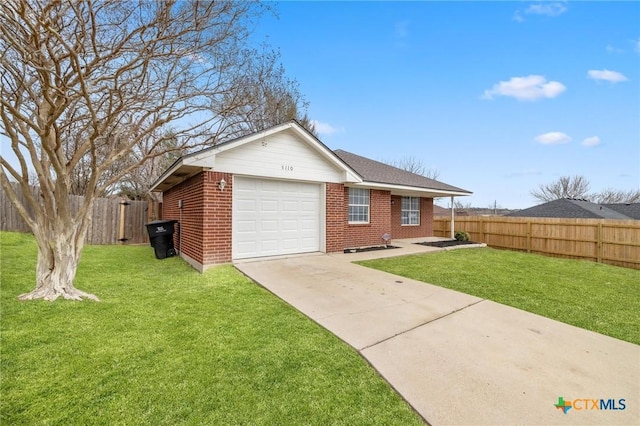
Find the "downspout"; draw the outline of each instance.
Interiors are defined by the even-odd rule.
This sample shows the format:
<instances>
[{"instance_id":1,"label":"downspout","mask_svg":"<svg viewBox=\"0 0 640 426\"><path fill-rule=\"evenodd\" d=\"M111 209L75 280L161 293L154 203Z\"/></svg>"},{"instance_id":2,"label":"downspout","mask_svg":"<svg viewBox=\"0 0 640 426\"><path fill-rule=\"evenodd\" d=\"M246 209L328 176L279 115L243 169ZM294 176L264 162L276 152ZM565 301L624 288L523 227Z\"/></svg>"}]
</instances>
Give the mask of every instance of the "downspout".
<instances>
[{"instance_id":1,"label":"downspout","mask_svg":"<svg viewBox=\"0 0 640 426\"><path fill-rule=\"evenodd\" d=\"M451 196L451 213L450 232L450 238L452 239L456 238L454 236L455 223L454 225L454 215L455 217L454 210L454 196Z\"/></svg>"}]
</instances>

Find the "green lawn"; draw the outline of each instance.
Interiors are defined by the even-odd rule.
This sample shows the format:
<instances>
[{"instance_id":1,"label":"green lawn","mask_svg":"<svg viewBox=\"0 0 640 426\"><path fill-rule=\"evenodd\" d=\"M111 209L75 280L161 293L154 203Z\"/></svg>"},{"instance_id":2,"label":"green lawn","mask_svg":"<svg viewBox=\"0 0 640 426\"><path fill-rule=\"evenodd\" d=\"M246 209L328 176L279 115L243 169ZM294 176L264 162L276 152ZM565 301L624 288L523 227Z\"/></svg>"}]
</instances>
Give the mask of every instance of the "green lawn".
<instances>
[{"instance_id":1,"label":"green lawn","mask_svg":"<svg viewBox=\"0 0 640 426\"><path fill-rule=\"evenodd\" d=\"M421 424L421 420L357 353L341 341L236 271L232 266L222 266L200 275L178 258L156 260L149 246L90 246L85 249L76 282L79 288L98 295L102 302L18 302L15 296L33 289L36 248L30 235L1 232L1 345L0 424L256 424L347 424Z\"/></svg>"},{"instance_id":2,"label":"green lawn","mask_svg":"<svg viewBox=\"0 0 640 426\"><path fill-rule=\"evenodd\" d=\"M454 290L497 302L640 345L640 271L584 261L553 258L532 254L486 248L445 251L426 254L358 262L363 265Z\"/></svg>"}]
</instances>

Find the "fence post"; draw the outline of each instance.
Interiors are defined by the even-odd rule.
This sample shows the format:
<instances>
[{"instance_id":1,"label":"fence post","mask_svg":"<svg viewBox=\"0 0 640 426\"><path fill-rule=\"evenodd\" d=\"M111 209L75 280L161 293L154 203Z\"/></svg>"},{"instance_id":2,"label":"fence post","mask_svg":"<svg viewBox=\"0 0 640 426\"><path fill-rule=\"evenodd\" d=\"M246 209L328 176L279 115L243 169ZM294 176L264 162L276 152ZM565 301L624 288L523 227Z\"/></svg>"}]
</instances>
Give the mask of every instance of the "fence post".
<instances>
[{"instance_id":1,"label":"fence post","mask_svg":"<svg viewBox=\"0 0 640 426\"><path fill-rule=\"evenodd\" d=\"M526 233L527 239L527 253L530 253L531 251L531 242L532 224L530 220L528 221L527 222L527 235Z\"/></svg>"},{"instance_id":2,"label":"fence post","mask_svg":"<svg viewBox=\"0 0 640 426\"><path fill-rule=\"evenodd\" d=\"M480 219L480 242L486 243L485 239L484 228L484 217L481 216Z\"/></svg>"},{"instance_id":3,"label":"fence post","mask_svg":"<svg viewBox=\"0 0 640 426\"><path fill-rule=\"evenodd\" d=\"M602 263L602 249L603 251L602 244L602 220L598 222L597 229L597 261L598 263Z\"/></svg>"},{"instance_id":4,"label":"fence post","mask_svg":"<svg viewBox=\"0 0 640 426\"><path fill-rule=\"evenodd\" d=\"M130 203L125 200L121 200L119 204L120 204L119 230L119 234L118 239L119 242L123 243L129 239L125 236L126 208Z\"/></svg>"},{"instance_id":5,"label":"fence post","mask_svg":"<svg viewBox=\"0 0 640 426\"><path fill-rule=\"evenodd\" d=\"M454 240L455 230L455 220L454 216L455 216L454 196L451 196L451 217L450 234L450 238Z\"/></svg>"}]
</instances>

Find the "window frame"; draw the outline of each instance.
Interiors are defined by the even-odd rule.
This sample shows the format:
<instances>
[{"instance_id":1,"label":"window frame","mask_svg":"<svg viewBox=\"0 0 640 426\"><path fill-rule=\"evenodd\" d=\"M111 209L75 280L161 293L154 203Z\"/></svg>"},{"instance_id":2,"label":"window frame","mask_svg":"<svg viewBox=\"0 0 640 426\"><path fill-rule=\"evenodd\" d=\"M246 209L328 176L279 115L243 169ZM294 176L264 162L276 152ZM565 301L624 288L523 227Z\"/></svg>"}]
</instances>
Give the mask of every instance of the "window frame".
<instances>
[{"instance_id":1,"label":"window frame","mask_svg":"<svg viewBox=\"0 0 640 426\"><path fill-rule=\"evenodd\" d=\"M420 213L421 197L403 196L401 198L401 212L400 216L401 220L401 226L420 226ZM412 218L417 219L417 223L411 223ZM405 208L405 200L408 200L408 208ZM416 201L416 205L414 207L414 201ZM404 222L406 218L407 223Z\"/></svg>"},{"instance_id":2,"label":"window frame","mask_svg":"<svg viewBox=\"0 0 640 426\"><path fill-rule=\"evenodd\" d=\"M371 211L370 204L371 204L370 189L366 188L359 188L349 187L348 194L348 223L357 225L358 224L369 224ZM366 208L366 220L352 220L352 217L362 216L362 212L353 212L352 208L356 209L356 208L360 209L364 207ZM360 200L352 200L357 197L363 197L363 202L366 197L366 203L358 203L353 201L362 201Z\"/></svg>"}]
</instances>

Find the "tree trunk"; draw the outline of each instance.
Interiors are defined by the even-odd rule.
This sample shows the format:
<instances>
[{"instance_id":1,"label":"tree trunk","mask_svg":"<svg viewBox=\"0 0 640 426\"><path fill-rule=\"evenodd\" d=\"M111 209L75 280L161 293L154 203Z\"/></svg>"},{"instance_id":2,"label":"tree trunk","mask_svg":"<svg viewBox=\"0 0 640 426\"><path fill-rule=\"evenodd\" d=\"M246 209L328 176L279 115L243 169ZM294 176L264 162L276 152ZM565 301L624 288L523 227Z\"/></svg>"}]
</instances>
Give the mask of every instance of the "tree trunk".
<instances>
[{"instance_id":1,"label":"tree trunk","mask_svg":"<svg viewBox=\"0 0 640 426\"><path fill-rule=\"evenodd\" d=\"M38 247L38 253L36 271L36 287L33 291L18 296L18 300L28 300L41 299L53 301L60 297L70 300L80 300L84 298L99 301L97 296L78 290L73 284L78 266L86 232L79 229L63 232L55 232L47 233L39 229L33 231Z\"/></svg>"}]
</instances>

